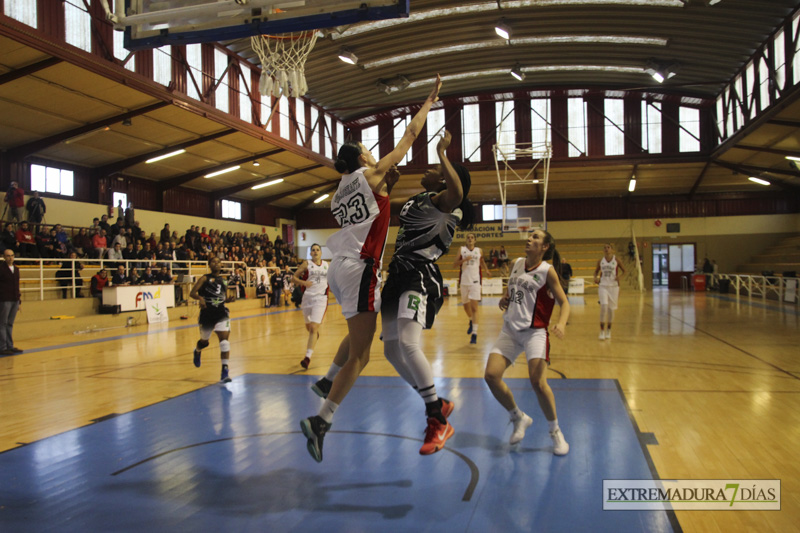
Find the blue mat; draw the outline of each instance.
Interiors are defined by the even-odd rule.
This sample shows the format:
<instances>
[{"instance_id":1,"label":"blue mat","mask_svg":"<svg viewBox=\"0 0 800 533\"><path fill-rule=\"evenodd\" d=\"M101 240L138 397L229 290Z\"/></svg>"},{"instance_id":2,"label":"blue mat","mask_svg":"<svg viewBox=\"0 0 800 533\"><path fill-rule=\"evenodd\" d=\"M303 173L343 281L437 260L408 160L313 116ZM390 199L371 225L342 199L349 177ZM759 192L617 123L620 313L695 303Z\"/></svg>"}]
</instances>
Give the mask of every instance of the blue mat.
<instances>
[{"instance_id":1,"label":"blue mat","mask_svg":"<svg viewBox=\"0 0 800 533\"><path fill-rule=\"evenodd\" d=\"M0 531L148 531L315 531L537 531L672 531L681 529L674 516L666 512L602 511L602 479L652 479L655 474L615 380L550 380L557 402L561 427L571 447L567 457L554 456L546 424L527 379L507 379L520 407L535 419L523 442L513 449L507 443L511 430L507 415L481 379L438 379L439 393L457 403L450 420L456 431L445 449L427 458L419 455L425 421L422 399L399 378L361 377L336 414L332 431L326 436L323 463L317 464L308 454L298 421L317 412L321 401L308 389L316 377L248 374L225 386L215 385L0 454Z\"/></svg>"}]
</instances>

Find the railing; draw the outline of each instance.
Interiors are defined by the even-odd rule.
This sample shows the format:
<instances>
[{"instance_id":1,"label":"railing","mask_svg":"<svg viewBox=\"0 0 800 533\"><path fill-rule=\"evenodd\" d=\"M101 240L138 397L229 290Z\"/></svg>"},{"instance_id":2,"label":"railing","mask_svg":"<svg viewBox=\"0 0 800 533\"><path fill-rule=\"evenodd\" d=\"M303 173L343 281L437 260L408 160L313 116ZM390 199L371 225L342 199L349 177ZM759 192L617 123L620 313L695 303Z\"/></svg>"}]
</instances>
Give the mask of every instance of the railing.
<instances>
[{"instance_id":1,"label":"railing","mask_svg":"<svg viewBox=\"0 0 800 533\"><path fill-rule=\"evenodd\" d=\"M745 275L731 274L712 274L711 278L714 285L718 285L721 280L728 280L732 291L736 296L745 295L752 297L759 297L766 299L772 295L778 300L797 304L800 299L800 279L780 276Z\"/></svg>"}]
</instances>

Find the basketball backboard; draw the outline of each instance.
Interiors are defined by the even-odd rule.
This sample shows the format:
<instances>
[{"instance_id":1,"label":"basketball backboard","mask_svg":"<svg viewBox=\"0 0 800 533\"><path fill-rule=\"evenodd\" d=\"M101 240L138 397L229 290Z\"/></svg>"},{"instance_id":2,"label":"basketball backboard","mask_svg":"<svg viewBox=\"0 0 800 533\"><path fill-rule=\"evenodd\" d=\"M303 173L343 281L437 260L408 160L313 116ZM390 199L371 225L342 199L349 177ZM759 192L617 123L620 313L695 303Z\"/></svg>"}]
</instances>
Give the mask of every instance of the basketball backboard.
<instances>
[{"instance_id":1,"label":"basketball backboard","mask_svg":"<svg viewBox=\"0 0 800 533\"><path fill-rule=\"evenodd\" d=\"M171 44L179 45L215 41L224 41L265 34L280 34L343 26L361 22L394 18L409 17L410 0L225 0L103 0L108 18L114 22L116 29L125 31L124 46L130 50L153 48ZM114 5L113 14L106 4L113 1Z\"/></svg>"}]
</instances>

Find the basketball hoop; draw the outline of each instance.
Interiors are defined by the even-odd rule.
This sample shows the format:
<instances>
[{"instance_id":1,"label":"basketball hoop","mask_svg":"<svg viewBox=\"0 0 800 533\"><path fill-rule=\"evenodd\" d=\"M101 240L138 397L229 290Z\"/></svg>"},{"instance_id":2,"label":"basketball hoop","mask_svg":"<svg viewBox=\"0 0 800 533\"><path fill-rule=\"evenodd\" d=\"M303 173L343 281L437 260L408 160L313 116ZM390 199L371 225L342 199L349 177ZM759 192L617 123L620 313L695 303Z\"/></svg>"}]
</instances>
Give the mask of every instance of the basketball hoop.
<instances>
[{"instance_id":1,"label":"basketball hoop","mask_svg":"<svg viewBox=\"0 0 800 533\"><path fill-rule=\"evenodd\" d=\"M305 95L308 89L304 72L304 66L310 52L313 48L318 36L317 30L305 32L289 33L278 36L272 35L260 35L251 37L251 47L260 59L262 71L259 83L259 92L263 95L271 94L277 98L282 94L286 96L299 97Z\"/></svg>"}]
</instances>

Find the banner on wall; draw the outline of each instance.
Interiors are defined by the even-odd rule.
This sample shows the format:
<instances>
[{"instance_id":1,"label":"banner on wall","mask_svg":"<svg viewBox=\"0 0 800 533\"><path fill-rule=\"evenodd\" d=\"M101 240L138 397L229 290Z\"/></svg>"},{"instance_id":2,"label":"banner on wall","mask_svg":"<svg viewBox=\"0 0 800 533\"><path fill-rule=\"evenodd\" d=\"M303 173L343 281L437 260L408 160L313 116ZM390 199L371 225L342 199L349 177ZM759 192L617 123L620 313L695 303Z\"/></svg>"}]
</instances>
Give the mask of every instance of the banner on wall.
<instances>
[{"instance_id":1,"label":"banner on wall","mask_svg":"<svg viewBox=\"0 0 800 533\"><path fill-rule=\"evenodd\" d=\"M504 234L502 230L502 225L499 221L498 223L487 223L474 225L469 231L456 230L454 237L454 242L465 241L467 233L471 233L475 234L477 240L502 239L506 236L511 236L518 239L518 235L516 232L512 234Z\"/></svg>"}]
</instances>

